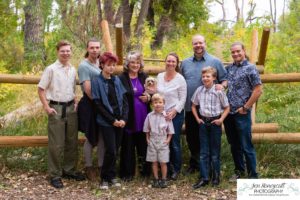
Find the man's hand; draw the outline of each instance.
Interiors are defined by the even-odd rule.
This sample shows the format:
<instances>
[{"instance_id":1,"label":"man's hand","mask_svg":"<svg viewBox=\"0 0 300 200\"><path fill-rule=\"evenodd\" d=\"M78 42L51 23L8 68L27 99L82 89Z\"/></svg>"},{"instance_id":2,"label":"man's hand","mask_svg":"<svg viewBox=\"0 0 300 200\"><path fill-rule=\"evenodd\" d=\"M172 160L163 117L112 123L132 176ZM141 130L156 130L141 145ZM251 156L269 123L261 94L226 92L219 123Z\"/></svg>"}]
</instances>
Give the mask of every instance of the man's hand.
<instances>
[{"instance_id":1,"label":"man's hand","mask_svg":"<svg viewBox=\"0 0 300 200\"><path fill-rule=\"evenodd\" d=\"M46 112L48 115L57 114L57 111L55 109L48 106L45 108L44 108Z\"/></svg>"}]
</instances>

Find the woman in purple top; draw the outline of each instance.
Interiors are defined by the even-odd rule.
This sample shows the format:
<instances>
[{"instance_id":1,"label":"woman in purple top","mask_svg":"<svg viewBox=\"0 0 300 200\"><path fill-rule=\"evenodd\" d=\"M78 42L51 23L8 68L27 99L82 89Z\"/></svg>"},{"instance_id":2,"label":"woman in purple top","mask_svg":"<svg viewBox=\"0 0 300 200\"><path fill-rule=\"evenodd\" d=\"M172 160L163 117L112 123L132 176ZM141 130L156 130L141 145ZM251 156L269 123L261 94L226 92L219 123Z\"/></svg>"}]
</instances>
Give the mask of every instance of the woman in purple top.
<instances>
[{"instance_id":1,"label":"woman in purple top","mask_svg":"<svg viewBox=\"0 0 300 200\"><path fill-rule=\"evenodd\" d=\"M144 121L147 115L150 110L148 99L148 97L142 94L145 92L144 86L145 80L147 76L143 71L143 65L142 55L138 52L130 52L127 56L126 60L124 64L124 71L119 77L127 91L127 96L129 108L128 121L126 125L125 130L123 137L121 146L120 169L120 177L125 181L131 181L135 175L136 161L136 150L139 164L139 171L140 175L146 177L151 174L151 166L146 160L146 153L147 149L146 136L143 130Z\"/></svg>"}]
</instances>

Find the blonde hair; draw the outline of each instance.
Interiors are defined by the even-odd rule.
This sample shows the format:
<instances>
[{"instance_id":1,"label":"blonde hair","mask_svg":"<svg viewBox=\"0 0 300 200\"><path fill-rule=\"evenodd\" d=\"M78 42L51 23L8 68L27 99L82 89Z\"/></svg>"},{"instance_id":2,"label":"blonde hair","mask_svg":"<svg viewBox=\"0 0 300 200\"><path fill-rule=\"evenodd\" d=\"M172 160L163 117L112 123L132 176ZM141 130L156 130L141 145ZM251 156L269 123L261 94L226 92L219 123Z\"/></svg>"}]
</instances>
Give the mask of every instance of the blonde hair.
<instances>
[{"instance_id":1,"label":"blonde hair","mask_svg":"<svg viewBox=\"0 0 300 200\"><path fill-rule=\"evenodd\" d=\"M212 74L213 77L217 77L217 71L214 67L208 66L206 68L205 66L202 70L202 75L206 73L208 73Z\"/></svg>"},{"instance_id":2,"label":"blonde hair","mask_svg":"<svg viewBox=\"0 0 300 200\"><path fill-rule=\"evenodd\" d=\"M152 96L151 100L152 104L154 101L163 100L161 101L165 102L164 96L158 93L156 93Z\"/></svg>"}]
</instances>

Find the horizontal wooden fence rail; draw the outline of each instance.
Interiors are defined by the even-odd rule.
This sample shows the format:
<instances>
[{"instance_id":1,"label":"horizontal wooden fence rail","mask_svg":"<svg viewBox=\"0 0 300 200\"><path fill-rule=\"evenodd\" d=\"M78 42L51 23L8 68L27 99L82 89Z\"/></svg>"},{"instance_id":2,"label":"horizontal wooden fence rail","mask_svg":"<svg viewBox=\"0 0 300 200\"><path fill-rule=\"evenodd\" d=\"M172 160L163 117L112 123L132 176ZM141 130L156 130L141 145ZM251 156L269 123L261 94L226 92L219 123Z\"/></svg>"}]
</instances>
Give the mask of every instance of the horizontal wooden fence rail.
<instances>
[{"instance_id":1,"label":"horizontal wooden fence rail","mask_svg":"<svg viewBox=\"0 0 300 200\"><path fill-rule=\"evenodd\" d=\"M46 136L0 136L0 147L36 147L47 146L48 144L48 137ZM300 144L300 133L253 133L252 136L252 141L257 144L266 143L287 144ZM83 144L85 140L85 137L81 136L83 137L79 137L78 141L80 145L84 145Z\"/></svg>"},{"instance_id":2,"label":"horizontal wooden fence rail","mask_svg":"<svg viewBox=\"0 0 300 200\"><path fill-rule=\"evenodd\" d=\"M40 80L40 76L27 75L9 74L0 74L0 83L5 83L24 84L38 84L39 80ZM275 83L294 82L300 82L300 73L284 73L280 74L261 74L261 78L263 83ZM164 71L160 68L156 67L151 69L146 68L145 71L150 74L156 74L162 71ZM78 80L77 83L79 84ZM118 70L121 71L121 69Z\"/></svg>"}]
</instances>

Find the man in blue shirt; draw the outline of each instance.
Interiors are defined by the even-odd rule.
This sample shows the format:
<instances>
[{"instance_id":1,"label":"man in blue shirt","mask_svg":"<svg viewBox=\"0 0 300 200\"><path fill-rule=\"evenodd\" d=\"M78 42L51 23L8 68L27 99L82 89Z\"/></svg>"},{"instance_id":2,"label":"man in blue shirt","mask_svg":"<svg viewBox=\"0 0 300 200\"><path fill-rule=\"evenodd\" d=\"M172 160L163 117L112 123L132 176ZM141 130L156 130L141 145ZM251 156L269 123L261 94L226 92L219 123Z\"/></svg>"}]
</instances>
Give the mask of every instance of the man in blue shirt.
<instances>
[{"instance_id":1,"label":"man in blue shirt","mask_svg":"<svg viewBox=\"0 0 300 200\"><path fill-rule=\"evenodd\" d=\"M228 88L228 92L227 94L230 106L230 113L224 121L225 129L228 141L231 147L231 152L235 166L235 173L228 181L233 182L245 174L245 163L244 159L245 157L248 176L250 178L257 178L258 176L256 169L256 153L252 143L251 124L251 107L258 99L262 93L262 83L255 65L251 64L246 58L245 49L243 43L237 42L232 44L230 49L232 58L233 58L234 62L226 68L227 72Z\"/></svg>"},{"instance_id":2,"label":"man in blue shirt","mask_svg":"<svg viewBox=\"0 0 300 200\"><path fill-rule=\"evenodd\" d=\"M191 108L191 100L192 96L197 88L201 85L203 85L201 78L201 72L204 67L210 66L216 68L217 72L216 85L216 90L224 89L227 84L226 77L226 71L221 61L217 58L211 55L206 52L206 42L204 36L200 35L195 35L192 39L192 43L193 47L194 55L182 61L181 67L181 71L187 83L187 99L185 105L185 120L186 138L191 155L189 166L186 173L193 173L199 170L200 147L199 134L199 126L192 113Z\"/></svg>"}]
</instances>

